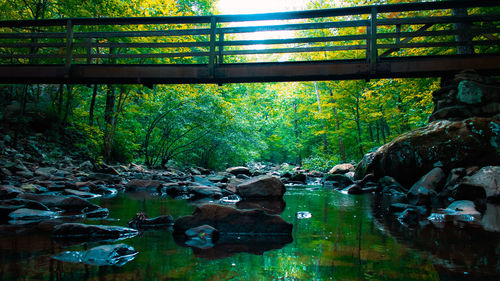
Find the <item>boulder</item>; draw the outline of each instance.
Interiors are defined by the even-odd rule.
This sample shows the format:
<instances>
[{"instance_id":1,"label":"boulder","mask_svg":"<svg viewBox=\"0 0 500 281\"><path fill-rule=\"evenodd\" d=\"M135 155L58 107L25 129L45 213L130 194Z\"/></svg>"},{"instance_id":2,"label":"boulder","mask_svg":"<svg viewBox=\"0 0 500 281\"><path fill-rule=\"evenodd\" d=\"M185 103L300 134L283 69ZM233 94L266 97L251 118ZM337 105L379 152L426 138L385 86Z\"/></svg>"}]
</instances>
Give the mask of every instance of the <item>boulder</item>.
<instances>
[{"instance_id":1,"label":"boulder","mask_svg":"<svg viewBox=\"0 0 500 281\"><path fill-rule=\"evenodd\" d=\"M353 184L354 182L347 176L340 174L329 174L331 175L326 175L322 180L323 184L338 189L342 189Z\"/></svg>"},{"instance_id":2,"label":"boulder","mask_svg":"<svg viewBox=\"0 0 500 281\"><path fill-rule=\"evenodd\" d=\"M234 175L243 174L250 176L251 174L250 169L246 167L240 166L235 167L227 168L226 171L227 172Z\"/></svg>"},{"instance_id":3,"label":"boulder","mask_svg":"<svg viewBox=\"0 0 500 281\"><path fill-rule=\"evenodd\" d=\"M187 193L191 195L191 199L195 199L208 198L218 199L223 197L222 189L218 187L214 186L189 186L185 189L187 189Z\"/></svg>"},{"instance_id":4,"label":"boulder","mask_svg":"<svg viewBox=\"0 0 500 281\"><path fill-rule=\"evenodd\" d=\"M298 183L305 184L307 180L307 175L303 173L295 173L289 178L289 182L293 182Z\"/></svg>"},{"instance_id":5,"label":"boulder","mask_svg":"<svg viewBox=\"0 0 500 281\"><path fill-rule=\"evenodd\" d=\"M90 265L101 266L122 266L128 262L134 259L138 252L131 246L124 244L117 244L115 245L103 245L95 247L87 251L66 251L52 257L53 259L65 262L82 263Z\"/></svg>"},{"instance_id":6,"label":"boulder","mask_svg":"<svg viewBox=\"0 0 500 281\"><path fill-rule=\"evenodd\" d=\"M409 187L433 168L434 163L441 162L446 169L451 169L459 167L468 167L472 165L485 166L500 162L500 155L496 152L500 145L500 138L498 134L500 127L500 118L486 118L475 117L461 121L449 121L445 120L432 122L426 126L402 135L372 153L365 155L356 170L355 178L359 179L372 172L378 178L385 176L391 176L404 186Z\"/></svg>"},{"instance_id":7,"label":"boulder","mask_svg":"<svg viewBox=\"0 0 500 281\"><path fill-rule=\"evenodd\" d=\"M272 215L260 210L253 210L245 211L226 206L214 205L207 204L196 208L191 216L185 216L176 220L174 226L174 232L184 234L186 230L203 225L208 225L218 230L222 233L226 233L254 235L290 235L292 230L293 225L285 221L278 215Z\"/></svg>"},{"instance_id":8,"label":"boulder","mask_svg":"<svg viewBox=\"0 0 500 281\"><path fill-rule=\"evenodd\" d=\"M163 183L162 181L154 180L133 179L128 182L125 186L126 190L130 191L141 190L151 190L155 191L159 189L162 185Z\"/></svg>"},{"instance_id":9,"label":"boulder","mask_svg":"<svg viewBox=\"0 0 500 281\"><path fill-rule=\"evenodd\" d=\"M407 208L409 209L405 209L397 218L399 222L405 225L410 226L414 226L418 225L420 219L420 215L418 211L416 209L412 208Z\"/></svg>"},{"instance_id":10,"label":"boulder","mask_svg":"<svg viewBox=\"0 0 500 281\"><path fill-rule=\"evenodd\" d=\"M416 205L430 205L432 197L436 197L438 192L440 192L445 182L446 176L442 168L437 167L433 169L414 184L408 192L407 197L409 202Z\"/></svg>"},{"instance_id":11,"label":"boulder","mask_svg":"<svg viewBox=\"0 0 500 281\"><path fill-rule=\"evenodd\" d=\"M228 190L229 190L243 198L281 198L286 191L284 184L277 178L272 176L260 176L248 180L241 183L235 186L234 188L230 185L228 185Z\"/></svg>"},{"instance_id":12,"label":"boulder","mask_svg":"<svg viewBox=\"0 0 500 281\"><path fill-rule=\"evenodd\" d=\"M139 233L136 229L124 227L117 226L99 225L89 225L78 223L66 223L54 227L53 234L54 237L69 238L89 238L112 239L127 238L135 236Z\"/></svg>"},{"instance_id":13,"label":"boulder","mask_svg":"<svg viewBox=\"0 0 500 281\"><path fill-rule=\"evenodd\" d=\"M354 166L352 164L348 163L343 163L345 164L339 164L334 166L328 173L329 174L345 174L349 172L354 172L355 170Z\"/></svg>"},{"instance_id":14,"label":"boulder","mask_svg":"<svg viewBox=\"0 0 500 281\"><path fill-rule=\"evenodd\" d=\"M469 186L469 187L473 186L482 188L485 192L485 195L489 200L498 201L500 200L500 166L487 166L482 168L477 172L471 176L464 177L462 181L459 185L459 187Z\"/></svg>"}]
</instances>

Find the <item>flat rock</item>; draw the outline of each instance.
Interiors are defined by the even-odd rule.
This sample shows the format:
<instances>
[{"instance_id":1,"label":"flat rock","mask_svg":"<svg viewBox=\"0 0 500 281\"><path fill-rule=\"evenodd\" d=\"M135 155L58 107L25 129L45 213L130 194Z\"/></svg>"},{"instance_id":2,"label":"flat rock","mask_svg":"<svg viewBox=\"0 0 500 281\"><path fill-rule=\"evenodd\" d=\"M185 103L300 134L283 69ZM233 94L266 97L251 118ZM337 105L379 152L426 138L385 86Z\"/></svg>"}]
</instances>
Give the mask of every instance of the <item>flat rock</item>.
<instances>
[{"instance_id":1,"label":"flat rock","mask_svg":"<svg viewBox=\"0 0 500 281\"><path fill-rule=\"evenodd\" d=\"M184 234L186 230L203 225L208 225L216 229L222 233L247 234L282 234L287 235L291 234L293 225L285 221L278 215L272 215L260 210L253 210L245 211L226 206L214 205L209 205L198 206L191 216L185 216L176 220L174 226L174 232Z\"/></svg>"},{"instance_id":2,"label":"flat rock","mask_svg":"<svg viewBox=\"0 0 500 281\"><path fill-rule=\"evenodd\" d=\"M85 211L83 210L89 211L96 210L100 208L99 206L91 203L84 199L74 196L60 196L52 195L34 194L30 194L26 193L18 196L18 198L30 200L39 202L45 205L50 208L54 208L56 207L64 210L71 211Z\"/></svg>"},{"instance_id":3,"label":"flat rock","mask_svg":"<svg viewBox=\"0 0 500 281\"><path fill-rule=\"evenodd\" d=\"M133 179L128 182L125 186L127 190L139 190L143 189L150 190L156 190L160 188L162 186L163 182L158 180L149 180L137 179Z\"/></svg>"},{"instance_id":4,"label":"flat rock","mask_svg":"<svg viewBox=\"0 0 500 281\"><path fill-rule=\"evenodd\" d=\"M78 223L66 223L54 227L53 235L54 237L77 238L98 238L113 239L126 238L135 236L139 233L136 229L124 227L117 226L99 225L89 225Z\"/></svg>"}]
</instances>

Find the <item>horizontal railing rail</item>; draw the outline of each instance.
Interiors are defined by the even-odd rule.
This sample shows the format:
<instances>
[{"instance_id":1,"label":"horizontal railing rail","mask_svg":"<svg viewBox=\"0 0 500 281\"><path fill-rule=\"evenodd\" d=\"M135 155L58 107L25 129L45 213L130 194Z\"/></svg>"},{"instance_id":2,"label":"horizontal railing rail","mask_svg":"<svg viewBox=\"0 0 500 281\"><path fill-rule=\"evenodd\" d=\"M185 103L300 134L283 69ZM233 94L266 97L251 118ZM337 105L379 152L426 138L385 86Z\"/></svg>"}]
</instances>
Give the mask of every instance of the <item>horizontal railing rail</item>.
<instances>
[{"instance_id":1,"label":"horizontal railing rail","mask_svg":"<svg viewBox=\"0 0 500 281\"><path fill-rule=\"evenodd\" d=\"M371 63L374 72L378 62L389 57L400 57L463 54L465 48L468 55L500 53L500 3L496 1L440 1L318 10L247 15L229 15L138 18L85 18L7 21L0 21L0 65L63 64L69 69L75 64L184 64L207 65L212 76L215 68L219 64L286 61L311 61L363 59Z\"/></svg>"}]
</instances>

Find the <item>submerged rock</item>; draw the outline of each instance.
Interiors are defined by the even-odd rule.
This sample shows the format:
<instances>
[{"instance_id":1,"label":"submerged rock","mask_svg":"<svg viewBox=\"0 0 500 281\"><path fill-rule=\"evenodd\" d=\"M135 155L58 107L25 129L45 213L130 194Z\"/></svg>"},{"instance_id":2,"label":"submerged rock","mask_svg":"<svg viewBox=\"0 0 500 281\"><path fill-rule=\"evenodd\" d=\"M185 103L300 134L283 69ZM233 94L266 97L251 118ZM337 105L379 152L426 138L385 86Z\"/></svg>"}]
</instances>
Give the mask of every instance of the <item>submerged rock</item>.
<instances>
[{"instance_id":1,"label":"submerged rock","mask_svg":"<svg viewBox=\"0 0 500 281\"><path fill-rule=\"evenodd\" d=\"M257 235L269 234L280 235L290 235L293 225L285 221L278 215L271 215L261 210L253 210L245 211L226 206L214 205L207 204L196 208L191 216L185 216L176 220L174 226L174 232L179 233L183 233L188 229L203 225L209 225L217 229L222 233L252 234Z\"/></svg>"},{"instance_id":2,"label":"submerged rock","mask_svg":"<svg viewBox=\"0 0 500 281\"><path fill-rule=\"evenodd\" d=\"M138 213L133 219L128 222L128 226L136 229L145 230L156 229L160 228L169 227L173 225L174 221L173 217L170 215L165 215L152 218L147 218L144 213Z\"/></svg>"},{"instance_id":3,"label":"submerged rock","mask_svg":"<svg viewBox=\"0 0 500 281\"><path fill-rule=\"evenodd\" d=\"M112 239L127 238L135 236L139 233L136 229L124 227L117 226L97 225L89 225L78 223L66 223L57 226L54 228L53 235L54 237L71 238L91 238Z\"/></svg>"},{"instance_id":4,"label":"submerged rock","mask_svg":"<svg viewBox=\"0 0 500 281\"><path fill-rule=\"evenodd\" d=\"M480 222L482 216L480 212L477 210L474 202L467 200L459 200L461 201L456 201L451 204L445 209L438 212L433 212L427 219L437 226L444 223L464 223L478 225Z\"/></svg>"},{"instance_id":5,"label":"submerged rock","mask_svg":"<svg viewBox=\"0 0 500 281\"><path fill-rule=\"evenodd\" d=\"M39 210L24 208L20 208L10 213L9 216L12 220L10 223L28 223L37 222L41 221L55 218L58 216L58 212L49 211L45 210Z\"/></svg>"},{"instance_id":6,"label":"submerged rock","mask_svg":"<svg viewBox=\"0 0 500 281\"><path fill-rule=\"evenodd\" d=\"M82 263L90 265L101 266L122 266L134 259L138 252L131 246L124 244L117 244L113 245L104 245L93 248L87 251L66 251L52 257L54 259L65 262Z\"/></svg>"}]
</instances>

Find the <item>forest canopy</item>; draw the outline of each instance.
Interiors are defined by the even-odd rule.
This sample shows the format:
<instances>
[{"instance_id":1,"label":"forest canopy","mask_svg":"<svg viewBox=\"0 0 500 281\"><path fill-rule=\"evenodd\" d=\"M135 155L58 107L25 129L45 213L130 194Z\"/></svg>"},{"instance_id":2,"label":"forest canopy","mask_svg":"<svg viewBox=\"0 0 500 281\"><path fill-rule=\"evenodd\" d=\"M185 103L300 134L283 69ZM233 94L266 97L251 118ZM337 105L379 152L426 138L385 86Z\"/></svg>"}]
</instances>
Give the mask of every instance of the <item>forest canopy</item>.
<instances>
[{"instance_id":1,"label":"forest canopy","mask_svg":"<svg viewBox=\"0 0 500 281\"><path fill-rule=\"evenodd\" d=\"M71 136L74 145L93 162L138 162L157 167L174 163L178 165L196 165L214 169L260 161L278 163L290 163L310 168L324 170L338 163L358 161L366 153L388 142L402 133L424 125L432 109L432 92L439 87L439 78L422 79L396 79L239 84L209 85L204 84L182 85L0 85L1 120L4 128L34 128L44 133L48 131ZM143 0L137 1L115 0L26 0L20 1L0 0L1 20L16 19L51 19L55 18L181 16L217 14L216 2L209 0ZM342 2L310 0L307 9L319 9L376 4L398 3L404 1L348 0ZM327 59L342 59L343 53L335 55L319 52L311 54L295 54L288 60ZM360 29L343 29L344 35L357 34ZM194 62L195 58L183 58L188 61ZM233 62L238 62L238 58L232 58Z\"/></svg>"}]
</instances>

